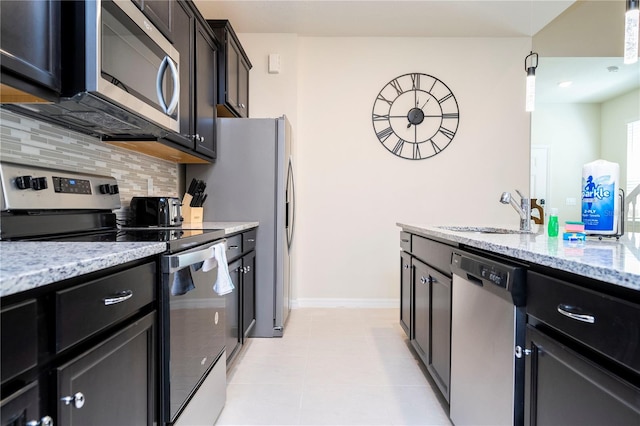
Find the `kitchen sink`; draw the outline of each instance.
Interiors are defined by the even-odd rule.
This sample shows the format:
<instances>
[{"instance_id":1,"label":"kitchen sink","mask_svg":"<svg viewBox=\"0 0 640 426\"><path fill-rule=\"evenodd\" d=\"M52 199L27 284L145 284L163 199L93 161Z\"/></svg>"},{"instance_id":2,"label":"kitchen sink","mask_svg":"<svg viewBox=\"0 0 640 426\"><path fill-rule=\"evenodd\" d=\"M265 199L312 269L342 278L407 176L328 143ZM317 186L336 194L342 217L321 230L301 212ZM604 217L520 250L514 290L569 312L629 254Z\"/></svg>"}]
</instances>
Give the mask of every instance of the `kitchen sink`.
<instances>
[{"instance_id":1,"label":"kitchen sink","mask_svg":"<svg viewBox=\"0 0 640 426\"><path fill-rule=\"evenodd\" d=\"M459 232L470 232L492 234L524 234L531 233L531 231L523 231L515 229L492 227L460 226L438 226L438 228L450 231Z\"/></svg>"}]
</instances>

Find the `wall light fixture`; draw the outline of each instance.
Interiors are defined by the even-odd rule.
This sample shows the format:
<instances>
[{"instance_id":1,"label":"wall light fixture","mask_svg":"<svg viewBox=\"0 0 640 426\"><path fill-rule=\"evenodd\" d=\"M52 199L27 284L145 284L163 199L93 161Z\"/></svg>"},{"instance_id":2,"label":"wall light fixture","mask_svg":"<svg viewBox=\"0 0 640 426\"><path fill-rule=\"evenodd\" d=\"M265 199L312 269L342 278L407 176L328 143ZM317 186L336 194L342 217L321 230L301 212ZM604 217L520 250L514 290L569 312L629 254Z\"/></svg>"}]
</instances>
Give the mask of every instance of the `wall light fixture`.
<instances>
[{"instance_id":1,"label":"wall light fixture","mask_svg":"<svg viewBox=\"0 0 640 426\"><path fill-rule=\"evenodd\" d=\"M527 74L526 81L526 99L525 110L528 112L534 111L535 107L535 71L538 65L538 54L531 51L531 53L525 57L525 70Z\"/></svg>"},{"instance_id":2,"label":"wall light fixture","mask_svg":"<svg viewBox=\"0 0 640 426\"><path fill-rule=\"evenodd\" d=\"M638 42L640 18L639 0L627 0L625 16L625 27L624 34L625 32L624 47L624 64L631 64L637 62L638 58Z\"/></svg>"}]
</instances>

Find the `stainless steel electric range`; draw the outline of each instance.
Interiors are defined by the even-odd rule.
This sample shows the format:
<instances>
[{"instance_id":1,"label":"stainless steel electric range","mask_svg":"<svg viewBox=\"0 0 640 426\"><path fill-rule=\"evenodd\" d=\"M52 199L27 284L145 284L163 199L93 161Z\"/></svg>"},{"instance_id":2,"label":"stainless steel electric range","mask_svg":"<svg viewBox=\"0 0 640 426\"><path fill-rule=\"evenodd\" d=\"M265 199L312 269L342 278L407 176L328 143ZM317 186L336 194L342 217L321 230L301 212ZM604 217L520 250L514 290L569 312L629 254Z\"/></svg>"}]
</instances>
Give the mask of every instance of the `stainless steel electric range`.
<instances>
[{"instance_id":1,"label":"stainless steel electric range","mask_svg":"<svg viewBox=\"0 0 640 426\"><path fill-rule=\"evenodd\" d=\"M159 416L163 424L214 424L226 400L225 314L225 298L216 294L212 288L217 276L218 267L205 271L201 264L213 256L215 244L226 244L223 229L139 228L123 228L118 226L115 211L121 207L118 185L115 178L5 162L0 164L0 178L2 182L0 239L18 241L139 242L167 242L167 251L160 255L158 291L159 367L160 387Z\"/></svg>"}]
</instances>

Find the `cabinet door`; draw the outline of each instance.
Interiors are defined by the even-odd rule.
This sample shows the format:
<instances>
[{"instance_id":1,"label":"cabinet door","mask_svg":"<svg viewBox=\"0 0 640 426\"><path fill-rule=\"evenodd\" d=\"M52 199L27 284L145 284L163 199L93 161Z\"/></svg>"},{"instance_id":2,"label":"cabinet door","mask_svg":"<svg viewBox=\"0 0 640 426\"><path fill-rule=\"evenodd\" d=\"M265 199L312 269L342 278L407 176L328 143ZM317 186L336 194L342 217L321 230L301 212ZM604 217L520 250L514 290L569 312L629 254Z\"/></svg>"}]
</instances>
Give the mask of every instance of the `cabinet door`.
<instances>
[{"instance_id":1,"label":"cabinet door","mask_svg":"<svg viewBox=\"0 0 640 426\"><path fill-rule=\"evenodd\" d=\"M195 17L186 2L179 1L174 8L174 22L175 26L174 37L174 46L180 55L180 88L179 111L180 133L188 138L178 138L175 140L190 149L195 147L194 140L192 136L195 132L193 130L193 120L194 108L193 101L195 93L193 77L194 73L193 66L193 42L195 31Z\"/></svg>"},{"instance_id":2,"label":"cabinet door","mask_svg":"<svg viewBox=\"0 0 640 426\"><path fill-rule=\"evenodd\" d=\"M405 252L401 252L400 261L400 324L407 335L410 339L412 338L411 331L411 272L411 256Z\"/></svg>"},{"instance_id":3,"label":"cabinet door","mask_svg":"<svg viewBox=\"0 0 640 426\"><path fill-rule=\"evenodd\" d=\"M248 65L241 56L239 56L238 73L238 110L240 117L244 118L248 118L249 114L249 67Z\"/></svg>"},{"instance_id":4,"label":"cabinet door","mask_svg":"<svg viewBox=\"0 0 640 426\"><path fill-rule=\"evenodd\" d=\"M226 57L227 55L226 95L226 102L237 112L239 112L239 104L240 102L238 89L239 81L240 54L237 46L229 34L228 37Z\"/></svg>"},{"instance_id":5,"label":"cabinet door","mask_svg":"<svg viewBox=\"0 0 640 426\"><path fill-rule=\"evenodd\" d=\"M242 259L240 258L228 265L229 273L235 288L232 292L225 295L226 311L226 344L227 364L230 364L240 345L240 310L239 301L241 289Z\"/></svg>"},{"instance_id":6,"label":"cabinet door","mask_svg":"<svg viewBox=\"0 0 640 426\"><path fill-rule=\"evenodd\" d=\"M209 37L199 23L196 24L195 45L195 88L194 92L195 114L194 120L195 124L196 144L196 151L212 158L216 157L215 125L216 113L216 53L215 48Z\"/></svg>"},{"instance_id":7,"label":"cabinet door","mask_svg":"<svg viewBox=\"0 0 640 426\"><path fill-rule=\"evenodd\" d=\"M413 279L414 311L413 334L414 340L411 342L426 366L428 363L428 357L430 341L429 331L430 329L430 299L429 268L425 264L413 258L412 263L414 272Z\"/></svg>"},{"instance_id":8,"label":"cabinet door","mask_svg":"<svg viewBox=\"0 0 640 426\"><path fill-rule=\"evenodd\" d=\"M58 424L65 425L122 426L153 425L156 420L155 390L156 384L154 329L154 314L152 313L121 331L109 339L57 369L58 387ZM65 405L65 398L70 401Z\"/></svg>"},{"instance_id":9,"label":"cabinet door","mask_svg":"<svg viewBox=\"0 0 640 426\"><path fill-rule=\"evenodd\" d=\"M450 368L451 342L451 278L439 273L429 267L430 297L430 347L427 368L448 402L449 399Z\"/></svg>"},{"instance_id":10,"label":"cabinet door","mask_svg":"<svg viewBox=\"0 0 640 426\"><path fill-rule=\"evenodd\" d=\"M2 82L22 91L49 100L55 100L61 89L60 60L60 2L56 1L36 0L22 1L0 1L0 62L2 66ZM2 88L3 101L12 101L7 96L11 95Z\"/></svg>"},{"instance_id":11,"label":"cabinet door","mask_svg":"<svg viewBox=\"0 0 640 426\"><path fill-rule=\"evenodd\" d=\"M138 0L137 3L142 6L142 11L164 35L168 40L173 42L173 27L174 0L146 0L140 1Z\"/></svg>"},{"instance_id":12,"label":"cabinet door","mask_svg":"<svg viewBox=\"0 0 640 426\"><path fill-rule=\"evenodd\" d=\"M527 347L532 350L526 361L525 406L525 425L564 425L568 426L597 425L640 425L640 389L607 371L561 343L532 327L527 325Z\"/></svg>"},{"instance_id":13,"label":"cabinet door","mask_svg":"<svg viewBox=\"0 0 640 426\"><path fill-rule=\"evenodd\" d=\"M255 263L256 259L255 250L242 257L244 274L242 276L242 315L243 343L248 336L255 323Z\"/></svg>"}]
</instances>

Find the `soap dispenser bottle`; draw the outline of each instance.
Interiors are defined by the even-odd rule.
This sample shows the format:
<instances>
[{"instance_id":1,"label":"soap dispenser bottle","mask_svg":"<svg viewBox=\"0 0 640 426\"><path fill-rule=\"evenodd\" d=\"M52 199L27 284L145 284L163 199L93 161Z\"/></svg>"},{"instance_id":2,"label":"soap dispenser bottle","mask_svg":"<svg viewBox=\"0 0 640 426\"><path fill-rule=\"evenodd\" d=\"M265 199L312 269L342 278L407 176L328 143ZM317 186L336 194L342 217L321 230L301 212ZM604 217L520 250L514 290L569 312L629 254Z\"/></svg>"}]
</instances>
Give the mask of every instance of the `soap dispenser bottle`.
<instances>
[{"instance_id":1,"label":"soap dispenser bottle","mask_svg":"<svg viewBox=\"0 0 640 426\"><path fill-rule=\"evenodd\" d=\"M559 232L558 215L558 209L556 208L551 208L550 213L548 224L548 236L551 237L557 237Z\"/></svg>"}]
</instances>

